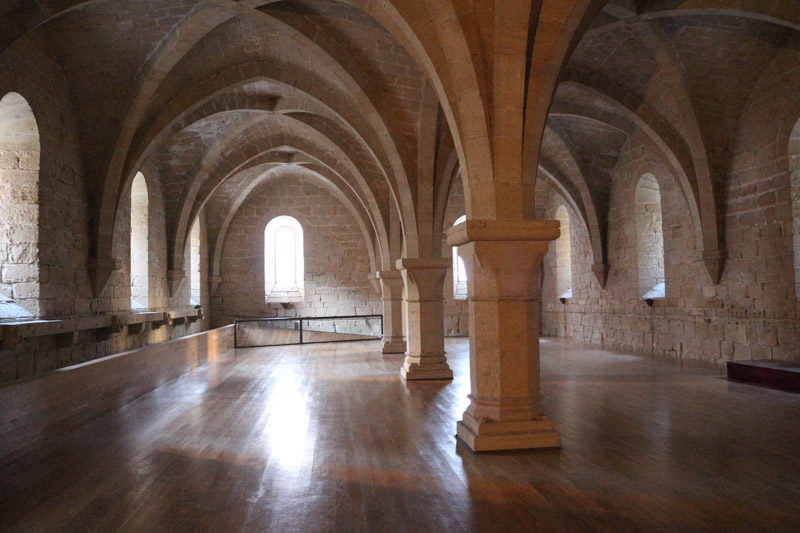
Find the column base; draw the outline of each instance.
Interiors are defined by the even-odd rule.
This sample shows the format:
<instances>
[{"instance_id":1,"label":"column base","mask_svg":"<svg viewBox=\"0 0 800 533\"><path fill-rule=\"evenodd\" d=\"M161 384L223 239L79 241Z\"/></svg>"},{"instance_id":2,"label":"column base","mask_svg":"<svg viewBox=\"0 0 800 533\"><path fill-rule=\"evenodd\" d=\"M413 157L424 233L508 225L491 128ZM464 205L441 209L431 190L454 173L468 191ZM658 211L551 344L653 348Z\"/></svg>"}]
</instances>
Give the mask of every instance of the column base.
<instances>
[{"instance_id":1,"label":"column base","mask_svg":"<svg viewBox=\"0 0 800 533\"><path fill-rule=\"evenodd\" d=\"M383 341L382 354L398 354L406 352L406 343L403 339L399 341Z\"/></svg>"},{"instance_id":2,"label":"column base","mask_svg":"<svg viewBox=\"0 0 800 533\"><path fill-rule=\"evenodd\" d=\"M500 422L492 421L469 424L465 415L465 420L457 423L457 438L473 452L477 453L481 452L502 451L549 448L560 448L560 437L549 418L545 416L538 420L531 420Z\"/></svg>"},{"instance_id":3,"label":"column base","mask_svg":"<svg viewBox=\"0 0 800 533\"><path fill-rule=\"evenodd\" d=\"M446 361L445 354L433 356L429 355L421 356L406 353L406 357L401 372L401 376L407 381L430 380L449 380L453 379L453 373Z\"/></svg>"}]
</instances>

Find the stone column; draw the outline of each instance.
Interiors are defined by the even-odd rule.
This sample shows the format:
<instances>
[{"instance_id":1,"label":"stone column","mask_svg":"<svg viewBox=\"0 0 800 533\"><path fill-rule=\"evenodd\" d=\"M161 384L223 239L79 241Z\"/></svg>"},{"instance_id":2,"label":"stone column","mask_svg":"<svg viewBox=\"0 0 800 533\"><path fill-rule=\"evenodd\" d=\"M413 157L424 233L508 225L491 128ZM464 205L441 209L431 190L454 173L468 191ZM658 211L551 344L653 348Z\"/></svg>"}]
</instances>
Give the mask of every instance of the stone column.
<instances>
[{"instance_id":1,"label":"stone column","mask_svg":"<svg viewBox=\"0 0 800 533\"><path fill-rule=\"evenodd\" d=\"M444 347L443 300L443 282L447 270L451 265L451 259L431 258L405 258L397 260L397 267L401 271L406 291L407 313L407 351L401 375L407 380L453 379L453 374L446 360Z\"/></svg>"},{"instance_id":2,"label":"stone column","mask_svg":"<svg viewBox=\"0 0 800 533\"><path fill-rule=\"evenodd\" d=\"M403 336L402 323L402 297L403 281L401 273L397 270L377 271L375 276L380 280L382 293L383 311L383 343L382 354L402 353L406 352L406 343Z\"/></svg>"},{"instance_id":3,"label":"stone column","mask_svg":"<svg viewBox=\"0 0 800 533\"><path fill-rule=\"evenodd\" d=\"M548 241L556 239L560 234L557 221L467 221L448 231L448 245L459 247L467 269L470 318L470 354L471 402L457 428L458 438L475 452L550 447L560 447L560 437L541 407L539 353L539 276L542 260L548 248Z\"/></svg>"}]
</instances>

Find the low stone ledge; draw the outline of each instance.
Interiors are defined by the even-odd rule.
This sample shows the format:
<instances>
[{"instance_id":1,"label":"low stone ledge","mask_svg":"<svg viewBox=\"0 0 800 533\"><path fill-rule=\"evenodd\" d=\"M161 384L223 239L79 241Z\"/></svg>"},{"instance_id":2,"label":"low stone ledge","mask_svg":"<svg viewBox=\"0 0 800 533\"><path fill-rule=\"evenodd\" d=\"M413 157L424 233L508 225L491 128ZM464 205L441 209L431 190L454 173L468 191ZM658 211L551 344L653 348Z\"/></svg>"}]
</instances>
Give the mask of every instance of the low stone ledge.
<instances>
[{"instance_id":1,"label":"low stone ledge","mask_svg":"<svg viewBox=\"0 0 800 533\"><path fill-rule=\"evenodd\" d=\"M188 321L193 322L204 317L203 309L198 307L161 311L156 311L121 313L73 317L62 319L40 319L0 323L0 349L5 350L14 348L22 339L35 337L54 336L64 336L87 330L105 330L109 333L119 333L125 325L133 333L141 331L145 323L152 323L155 329L164 325L180 325Z\"/></svg>"}]
</instances>

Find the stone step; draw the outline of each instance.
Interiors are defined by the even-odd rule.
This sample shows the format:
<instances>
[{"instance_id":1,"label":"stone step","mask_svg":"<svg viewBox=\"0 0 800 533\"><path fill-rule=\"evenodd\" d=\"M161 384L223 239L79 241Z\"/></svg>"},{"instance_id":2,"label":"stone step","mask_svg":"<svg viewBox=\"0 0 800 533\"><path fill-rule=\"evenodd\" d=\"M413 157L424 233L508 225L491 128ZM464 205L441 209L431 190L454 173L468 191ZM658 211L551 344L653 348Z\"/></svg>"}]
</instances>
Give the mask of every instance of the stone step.
<instances>
[{"instance_id":1,"label":"stone step","mask_svg":"<svg viewBox=\"0 0 800 533\"><path fill-rule=\"evenodd\" d=\"M728 378L733 380L749 382L762 385L800 392L800 362L772 360L749 360L745 361L727 361Z\"/></svg>"}]
</instances>

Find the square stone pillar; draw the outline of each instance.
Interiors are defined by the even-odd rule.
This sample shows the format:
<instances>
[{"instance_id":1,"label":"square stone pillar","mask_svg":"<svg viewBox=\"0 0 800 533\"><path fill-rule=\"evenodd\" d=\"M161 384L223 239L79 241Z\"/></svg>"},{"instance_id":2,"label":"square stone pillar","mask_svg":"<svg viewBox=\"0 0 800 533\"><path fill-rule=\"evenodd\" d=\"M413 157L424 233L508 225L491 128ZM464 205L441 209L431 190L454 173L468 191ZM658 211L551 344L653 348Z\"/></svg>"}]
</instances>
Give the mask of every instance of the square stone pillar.
<instances>
[{"instance_id":1,"label":"square stone pillar","mask_svg":"<svg viewBox=\"0 0 800 533\"><path fill-rule=\"evenodd\" d=\"M386 354L403 353L407 350L402 328L402 296L403 282L402 275L398 270L376 271L376 277L380 280L382 293L383 313L383 344L382 353Z\"/></svg>"},{"instance_id":2,"label":"square stone pillar","mask_svg":"<svg viewBox=\"0 0 800 533\"><path fill-rule=\"evenodd\" d=\"M471 402L457 426L457 437L474 452L554 447L560 446L560 437L541 407L539 352L539 272L549 241L559 237L559 223L555 221L467 221L448 231L448 246L459 246L467 270L470 318L470 354Z\"/></svg>"},{"instance_id":3,"label":"square stone pillar","mask_svg":"<svg viewBox=\"0 0 800 533\"><path fill-rule=\"evenodd\" d=\"M447 270L451 265L451 259L431 258L405 258L397 261L397 268L401 271L406 291L407 313L407 351L401 375L407 380L453 379L453 374L446 360L444 346L443 300L443 283Z\"/></svg>"}]
</instances>

